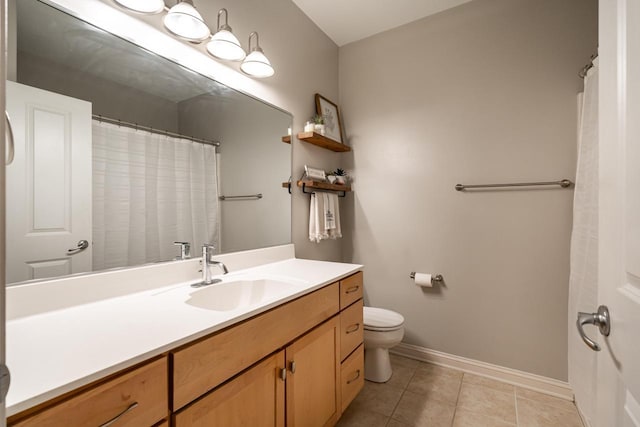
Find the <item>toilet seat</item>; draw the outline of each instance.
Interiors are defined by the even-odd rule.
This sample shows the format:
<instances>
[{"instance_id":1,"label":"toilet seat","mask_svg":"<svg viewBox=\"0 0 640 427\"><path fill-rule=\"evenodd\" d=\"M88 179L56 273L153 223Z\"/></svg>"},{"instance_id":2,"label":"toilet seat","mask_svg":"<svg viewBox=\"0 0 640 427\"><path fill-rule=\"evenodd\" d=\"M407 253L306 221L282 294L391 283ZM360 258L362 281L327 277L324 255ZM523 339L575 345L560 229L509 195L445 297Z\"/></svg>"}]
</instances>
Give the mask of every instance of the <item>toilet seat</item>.
<instances>
[{"instance_id":1,"label":"toilet seat","mask_svg":"<svg viewBox=\"0 0 640 427\"><path fill-rule=\"evenodd\" d=\"M367 307L365 306L363 310L363 321L365 330L374 331L391 331L399 329L404 325L404 317L398 313L385 309L373 307Z\"/></svg>"}]
</instances>

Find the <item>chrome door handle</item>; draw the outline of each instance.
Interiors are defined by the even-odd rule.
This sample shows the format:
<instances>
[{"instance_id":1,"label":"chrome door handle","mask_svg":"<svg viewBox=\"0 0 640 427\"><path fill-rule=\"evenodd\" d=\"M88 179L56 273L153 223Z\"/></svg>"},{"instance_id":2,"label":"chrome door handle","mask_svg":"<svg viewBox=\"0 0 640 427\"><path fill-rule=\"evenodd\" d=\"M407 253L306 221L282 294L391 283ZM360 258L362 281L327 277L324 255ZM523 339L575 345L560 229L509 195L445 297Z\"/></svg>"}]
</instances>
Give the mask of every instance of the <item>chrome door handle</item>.
<instances>
[{"instance_id":1,"label":"chrome door handle","mask_svg":"<svg viewBox=\"0 0 640 427\"><path fill-rule=\"evenodd\" d=\"M8 142L9 144L8 149L8 153L5 159L5 165L9 165L13 162L15 154L15 144L13 131L11 123L10 118L7 111L5 111L6 127L6 133L8 133Z\"/></svg>"},{"instance_id":2,"label":"chrome door handle","mask_svg":"<svg viewBox=\"0 0 640 427\"><path fill-rule=\"evenodd\" d=\"M585 343L594 351L600 351L601 347L593 340L586 335L583 329L583 325L592 324L598 326L600 333L605 336L609 336L610 332L610 316L607 306L601 305L596 313L589 313L579 312L576 323L579 334Z\"/></svg>"},{"instance_id":3,"label":"chrome door handle","mask_svg":"<svg viewBox=\"0 0 640 427\"><path fill-rule=\"evenodd\" d=\"M78 243L76 248L70 249L67 250L66 255L73 255L78 253L84 250L89 247L89 242L86 240L80 240Z\"/></svg>"}]
</instances>

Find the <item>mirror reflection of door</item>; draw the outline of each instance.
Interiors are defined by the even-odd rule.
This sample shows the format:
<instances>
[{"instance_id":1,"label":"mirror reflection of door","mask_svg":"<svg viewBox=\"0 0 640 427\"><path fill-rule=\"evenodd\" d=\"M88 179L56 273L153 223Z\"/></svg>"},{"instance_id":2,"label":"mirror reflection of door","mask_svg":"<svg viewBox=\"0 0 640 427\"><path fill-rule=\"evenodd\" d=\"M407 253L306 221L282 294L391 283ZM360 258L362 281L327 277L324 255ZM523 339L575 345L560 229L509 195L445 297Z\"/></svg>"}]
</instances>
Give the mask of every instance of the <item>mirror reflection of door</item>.
<instances>
[{"instance_id":1,"label":"mirror reflection of door","mask_svg":"<svg viewBox=\"0 0 640 427\"><path fill-rule=\"evenodd\" d=\"M91 177L92 173L91 144L91 103L51 92L8 81L6 100L15 140L15 160L6 168L7 192L6 233L7 237L6 254L6 278L8 283L91 271L91 245L80 251L78 247L79 240L91 240Z\"/></svg>"}]
</instances>

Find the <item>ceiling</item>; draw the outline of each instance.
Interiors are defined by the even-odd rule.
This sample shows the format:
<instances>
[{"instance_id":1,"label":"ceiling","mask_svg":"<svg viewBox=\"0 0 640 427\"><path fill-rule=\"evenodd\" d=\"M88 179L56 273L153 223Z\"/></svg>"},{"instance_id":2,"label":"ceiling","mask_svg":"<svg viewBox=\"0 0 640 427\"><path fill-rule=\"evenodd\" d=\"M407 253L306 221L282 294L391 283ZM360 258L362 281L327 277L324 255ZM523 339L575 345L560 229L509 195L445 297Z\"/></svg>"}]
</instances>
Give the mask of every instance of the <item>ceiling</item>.
<instances>
[{"instance_id":1,"label":"ceiling","mask_svg":"<svg viewBox=\"0 0 640 427\"><path fill-rule=\"evenodd\" d=\"M381 1L361 0L292 0L296 5L339 46L347 44L405 24L465 3L472 0L392 0Z\"/></svg>"}]
</instances>

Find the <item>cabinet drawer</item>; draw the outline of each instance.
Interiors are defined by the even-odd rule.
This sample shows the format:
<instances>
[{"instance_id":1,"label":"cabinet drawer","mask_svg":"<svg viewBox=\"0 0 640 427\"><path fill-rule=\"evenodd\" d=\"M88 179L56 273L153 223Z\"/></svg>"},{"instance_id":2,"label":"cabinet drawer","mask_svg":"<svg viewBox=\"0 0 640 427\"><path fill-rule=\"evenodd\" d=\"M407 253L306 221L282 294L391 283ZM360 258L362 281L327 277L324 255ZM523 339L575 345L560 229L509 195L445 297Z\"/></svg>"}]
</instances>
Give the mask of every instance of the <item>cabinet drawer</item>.
<instances>
[{"instance_id":1,"label":"cabinet drawer","mask_svg":"<svg viewBox=\"0 0 640 427\"><path fill-rule=\"evenodd\" d=\"M155 361L85 391L39 413L12 425L23 427L31 426L46 427L101 426L122 414L112 426L125 427L151 426L168 416L168 377L167 356Z\"/></svg>"},{"instance_id":2,"label":"cabinet drawer","mask_svg":"<svg viewBox=\"0 0 640 427\"><path fill-rule=\"evenodd\" d=\"M284 427L285 397L285 383L280 374L284 369L284 350L278 353L269 357L182 410L175 415L173 425L175 427L240 426L265 427Z\"/></svg>"},{"instance_id":3,"label":"cabinet drawer","mask_svg":"<svg viewBox=\"0 0 640 427\"><path fill-rule=\"evenodd\" d=\"M363 297L363 272L358 272L340 281L340 308L341 310L347 307L354 302Z\"/></svg>"},{"instance_id":4,"label":"cabinet drawer","mask_svg":"<svg viewBox=\"0 0 640 427\"><path fill-rule=\"evenodd\" d=\"M231 327L173 353L173 411L179 409L238 373L337 313L339 309L339 284L335 283Z\"/></svg>"},{"instance_id":5,"label":"cabinet drawer","mask_svg":"<svg viewBox=\"0 0 640 427\"><path fill-rule=\"evenodd\" d=\"M353 400L364 386L364 346L362 343L341 365L341 411L344 412L348 406Z\"/></svg>"},{"instance_id":6,"label":"cabinet drawer","mask_svg":"<svg viewBox=\"0 0 640 427\"><path fill-rule=\"evenodd\" d=\"M340 327L341 333L340 348L340 361L344 360L349 354L363 342L363 304L362 300L359 300L340 313Z\"/></svg>"}]
</instances>

